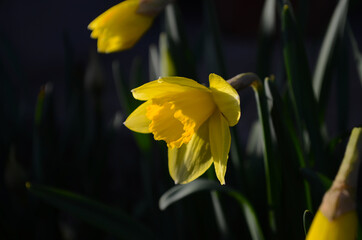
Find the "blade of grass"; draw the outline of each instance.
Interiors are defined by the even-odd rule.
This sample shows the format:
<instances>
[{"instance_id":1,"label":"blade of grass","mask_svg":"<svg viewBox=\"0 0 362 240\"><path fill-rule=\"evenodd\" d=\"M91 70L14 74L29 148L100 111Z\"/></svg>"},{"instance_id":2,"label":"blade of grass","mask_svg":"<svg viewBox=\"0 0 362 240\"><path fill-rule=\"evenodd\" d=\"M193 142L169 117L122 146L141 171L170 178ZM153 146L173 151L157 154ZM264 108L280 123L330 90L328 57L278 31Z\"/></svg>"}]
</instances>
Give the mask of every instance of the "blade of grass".
<instances>
[{"instance_id":1,"label":"blade of grass","mask_svg":"<svg viewBox=\"0 0 362 240\"><path fill-rule=\"evenodd\" d=\"M252 206L246 198L239 192L229 187L222 186L214 181L202 179L198 179L188 184L182 185L177 185L173 187L166 192L162 195L159 201L159 206L161 210L165 210L169 206L174 203L181 200L186 197L195 193L203 191L216 191L223 192L229 195L239 202L239 204L242 209L247 222L250 233L253 239L264 239L264 236L261 230L259 222L257 218L254 210Z\"/></svg>"},{"instance_id":2,"label":"blade of grass","mask_svg":"<svg viewBox=\"0 0 362 240\"><path fill-rule=\"evenodd\" d=\"M67 191L55 188L39 185L27 183L26 186L29 192L36 197L42 200L48 204L79 218L80 219L96 227L123 239L154 239L154 235L146 227L132 219L119 209L112 208L108 206L80 195Z\"/></svg>"}]
</instances>

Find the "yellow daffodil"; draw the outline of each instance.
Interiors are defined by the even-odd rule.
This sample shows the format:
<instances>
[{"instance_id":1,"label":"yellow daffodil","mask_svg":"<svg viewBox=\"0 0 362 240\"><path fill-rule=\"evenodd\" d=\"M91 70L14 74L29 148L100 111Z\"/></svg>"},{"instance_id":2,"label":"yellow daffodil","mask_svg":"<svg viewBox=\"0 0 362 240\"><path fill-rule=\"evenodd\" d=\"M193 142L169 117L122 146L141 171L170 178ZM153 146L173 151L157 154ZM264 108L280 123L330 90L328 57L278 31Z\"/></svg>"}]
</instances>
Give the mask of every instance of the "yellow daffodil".
<instances>
[{"instance_id":1,"label":"yellow daffodil","mask_svg":"<svg viewBox=\"0 0 362 240\"><path fill-rule=\"evenodd\" d=\"M240 105L239 96L235 89L221 77L215 74L209 74L209 88L190 79L181 77L163 77L132 90L133 98L147 102L141 105L128 117L124 123L131 130L142 133L153 133L155 140L164 140L168 145L169 171L175 183L187 183L197 178L202 174L214 163L216 174L221 184L226 184L224 180L231 140L229 126L236 125L240 117Z\"/></svg>"},{"instance_id":2,"label":"yellow daffodil","mask_svg":"<svg viewBox=\"0 0 362 240\"><path fill-rule=\"evenodd\" d=\"M309 240L355 240L357 236L357 232L358 220L356 210L355 194L357 187L357 178L360 160L359 153L361 151L362 143L362 128L354 128L351 134L347 147L344 158L338 172L330 189L324 195L323 200L308 232L306 239Z\"/></svg>"},{"instance_id":3,"label":"yellow daffodil","mask_svg":"<svg viewBox=\"0 0 362 240\"><path fill-rule=\"evenodd\" d=\"M162 8L169 2L165 0L126 0L109 9L99 16L88 25L88 29L92 30L91 37L98 40L98 52L107 53L128 49L132 47L150 27L155 17Z\"/></svg>"}]
</instances>

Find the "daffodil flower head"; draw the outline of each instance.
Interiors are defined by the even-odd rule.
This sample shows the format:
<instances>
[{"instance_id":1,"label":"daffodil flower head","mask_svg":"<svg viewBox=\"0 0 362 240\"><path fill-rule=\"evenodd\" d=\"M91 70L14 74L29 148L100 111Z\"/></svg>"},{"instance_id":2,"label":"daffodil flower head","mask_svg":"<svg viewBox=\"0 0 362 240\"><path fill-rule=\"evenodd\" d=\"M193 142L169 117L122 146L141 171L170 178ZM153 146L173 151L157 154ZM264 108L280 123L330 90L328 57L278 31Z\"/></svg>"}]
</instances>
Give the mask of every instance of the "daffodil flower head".
<instances>
[{"instance_id":1,"label":"daffodil flower head","mask_svg":"<svg viewBox=\"0 0 362 240\"><path fill-rule=\"evenodd\" d=\"M337 240L341 239L346 240L355 240L357 236L358 219L357 217L355 195L357 187L357 183L360 160L360 150L362 147L362 128L353 128L342 163L330 189L324 195L322 202L309 230L306 239L309 240Z\"/></svg>"},{"instance_id":2,"label":"daffodil flower head","mask_svg":"<svg viewBox=\"0 0 362 240\"><path fill-rule=\"evenodd\" d=\"M169 0L125 0L107 10L91 22L87 27L92 30L91 37L98 40L97 45L98 51L104 53L108 53L125 50L132 47L150 27L154 19L162 8L166 6Z\"/></svg>"},{"instance_id":3,"label":"daffodil flower head","mask_svg":"<svg viewBox=\"0 0 362 240\"><path fill-rule=\"evenodd\" d=\"M175 183L187 183L199 177L214 163L216 174L221 184L225 184L226 167L231 140L229 127L236 125L240 117L240 103L239 96L235 89L221 77L215 74L209 74L209 88L190 79L181 77L163 77L132 90L133 98L147 102L141 105L128 117L124 123L131 130L142 133L153 133L155 140L164 140L168 147L168 156L169 172Z\"/></svg>"}]
</instances>

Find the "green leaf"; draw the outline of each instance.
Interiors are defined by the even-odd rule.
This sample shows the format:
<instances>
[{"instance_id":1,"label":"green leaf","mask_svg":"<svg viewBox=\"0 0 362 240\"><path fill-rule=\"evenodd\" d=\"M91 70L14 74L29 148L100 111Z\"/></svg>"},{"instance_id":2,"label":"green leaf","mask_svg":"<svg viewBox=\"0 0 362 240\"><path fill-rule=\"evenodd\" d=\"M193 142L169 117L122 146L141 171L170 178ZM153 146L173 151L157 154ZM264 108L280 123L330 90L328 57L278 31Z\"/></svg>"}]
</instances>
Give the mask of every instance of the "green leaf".
<instances>
[{"instance_id":1,"label":"green leaf","mask_svg":"<svg viewBox=\"0 0 362 240\"><path fill-rule=\"evenodd\" d=\"M120 209L116 209L95 201L74 193L60 189L27 183L26 186L31 194L42 200L46 203L75 216L84 221L96 227L123 239L154 239L154 235L146 228L142 225L123 213Z\"/></svg>"},{"instance_id":2,"label":"green leaf","mask_svg":"<svg viewBox=\"0 0 362 240\"><path fill-rule=\"evenodd\" d=\"M159 40L159 56L160 56L159 60L160 64L160 75L161 77L170 76L176 76L177 74L176 68L175 64L174 59L170 51L169 41L167 41L167 35L164 33L160 33Z\"/></svg>"},{"instance_id":3,"label":"green leaf","mask_svg":"<svg viewBox=\"0 0 362 240\"><path fill-rule=\"evenodd\" d=\"M264 239L263 233L262 233L258 219L252 206L244 196L239 192L229 187L223 186L213 181L202 179L198 179L188 184L182 185L177 185L173 187L166 192L162 195L159 201L159 206L161 210L165 210L169 206L174 203L192 194L203 191L217 191L226 193L236 199L240 205L243 211L252 239Z\"/></svg>"},{"instance_id":4,"label":"green leaf","mask_svg":"<svg viewBox=\"0 0 362 240\"><path fill-rule=\"evenodd\" d=\"M333 53L334 53L337 40L343 36L344 30L345 27L349 1L347 0L339 0L339 2L335 9L330 22L326 33L321 47L313 77L313 84L314 92L316 96L317 100L320 100L323 85L326 85L325 81L329 81L326 77L328 72L332 71L331 66L329 63L332 59Z\"/></svg>"},{"instance_id":5,"label":"green leaf","mask_svg":"<svg viewBox=\"0 0 362 240\"><path fill-rule=\"evenodd\" d=\"M362 87L362 55L359 49L358 44L351 28L349 24L347 26L347 30L350 41L352 48L352 50L354 57L355 62L358 74L360 79L361 85Z\"/></svg>"},{"instance_id":6,"label":"green leaf","mask_svg":"<svg viewBox=\"0 0 362 240\"><path fill-rule=\"evenodd\" d=\"M112 62L112 67L113 77L119 102L122 108L127 114L131 114L130 102L131 94L128 88L124 82L124 78L123 78L121 73L120 62L116 60Z\"/></svg>"},{"instance_id":7,"label":"green leaf","mask_svg":"<svg viewBox=\"0 0 362 240\"><path fill-rule=\"evenodd\" d=\"M305 209L306 207L311 210L312 206L311 198L309 188L309 184L301 178L299 169L304 168L307 164L304 151L300 141L297 137L296 131L291 119L290 115L272 79L267 78L264 85L268 94L269 98L273 99L273 105L271 114L278 145L280 156L282 169L286 169L279 174L284 175L283 179L287 179L284 185L286 187L290 187L290 190L287 190L288 193L286 197L296 198L293 203L294 205L298 201L300 205L294 209L301 207ZM304 189L304 196L302 190L301 192L300 189Z\"/></svg>"},{"instance_id":8,"label":"green leaf","mask_svg":"<svg viewBox=\"0 0 362 240\"><path fill-rule=\"evenodd\" d=\"M266 184L267 200L269 211L268 213L269 217L269 226L273 234L277 233L277 225L276 206L279 202L276 198L276 193L279 192L280 176L276 171L280 169L279 164L276 160L274 153L272 142L271 132L270 125L270 117L268 105L267 100L265 93L265 88L260 80L254 84L253 83L253 88L255 95L258 113L259 119L261 126L263 137L263 149L264 163Z\"/></svg>"},{"instance_id":9,"label":"green leaf","mask_svg":"<svg viewBox=\"0 0 362 240\"><path fill-rule=\"evenodd\" d=\"M190 77L188 78L196 79L196 66L191 52L188 46L186 34L184 27L182 23L181 16L177 3L171 3L166 7L165 12L165 26L166 38L169 54L173 62L174 71L176 76Z\"/></svg>"},{"instance_id":10,"label":"green leaf","mask_svg":"<svg viewBox=\"0 0 362 240\"><path fill-rule=\"evenodd\" d=\"M150 81L158 79L161 75L160 72L160 61L159 56L156 45L152 44L151 44L149 48L149 79Z\"/></svg>"},{"instance_id":11,"label":"green leaf","mask_svg":"<svg viewBox=\"0 0 362 240\"><path fill-rule=\"evenodd\" d=\"M296 23L292 12L291 5L285 4L282 11L282 26L283 46L283 50L285 66L289 83L291 87L292 104L294 111L295 119L303 121L297 125L299 139L302 139L303 127L302 129L303 123L305 124L311 145L312 156L316 161L317 168L322 168L325 159L323 148L324 144L322 138L318 116L318 111L311 80L307 58L302 39L298 31L298 27Z\"/></svg>"},{"instance_id":12,"label":"green leaf","mask_svg":"<svg viewBox=\"0 0 362 240\"><path fill-rule=\"evenodd\" d=\"M325 191L329 189L329 188L332 184L332 180L323 174L312 170L307 168L304 168L300 171L302 171L302 173L308 182L310 182L311 185L320 189L321 189L323 194L324 194Z\"/></svg>"},{"instance_id":13,"label":"green leaf","mask_svg":"<svg viewBox=\"0 0 362 240\"><path fill-rule=\"evenodd\" d=\"M119 61L114 61L112 64L113 77L115 82L116 89L118 98L121 106L126 113L129 114L135 109L137 108L140 103L138 100L133 99L131 92L129 89L130 87L125 82L124 78L122 77L120 65ZM140 85L142 80L142 67L140 59L136 57L133 61L130 76L130 85L133 87ZM133 134L135 138L137 144L140 149L144 151L149 151L151 148L151 140L149 135L142 134L134 132Z\"/></svg>"},{"instance_id":14,"label":"green leaf","mask_svg":"<svg viewBox=\"0 0 362 240\"><path fill-rule=\"evenodd\" d=\"M216 12L214 1L204 0L203 3L203 7L204 35L203 33L204 58L209 72L213 72L225 78L227 77L226 67L222 50L221 38L220 34L219 25L217 21L217 17Z\"/></svg>"},{"instance_id":15,"label":"green leaf","mask_svg":"<svg viewBox=\"0 0 362 240\"><path fill-rule=\"evenodd\" d=\"M262 79L270 74L270 62L272 54L274 42L275 33L276 29L276 0L265 0L261 16L260 26L259 29L258 43L257 66L257 73Z\"/></svg>"}]
</instances>

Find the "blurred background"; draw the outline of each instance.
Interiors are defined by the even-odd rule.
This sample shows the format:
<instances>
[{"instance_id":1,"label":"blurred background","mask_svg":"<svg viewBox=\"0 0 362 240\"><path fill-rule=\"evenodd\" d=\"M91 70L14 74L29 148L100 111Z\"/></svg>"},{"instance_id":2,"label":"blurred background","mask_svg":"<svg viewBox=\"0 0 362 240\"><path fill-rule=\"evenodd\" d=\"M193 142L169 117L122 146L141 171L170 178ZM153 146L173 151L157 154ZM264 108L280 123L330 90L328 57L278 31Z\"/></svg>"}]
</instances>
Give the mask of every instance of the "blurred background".
<instances>
[{"instance_id":1,"label":"blurred background","mask_svg":"<svg viewBox=\"0 0 362 240\"><path fill-rule=\"evenodd\" d=\"M111 0L46 1L0 0L0 7L0 173L0 239L117 239L112 230L104 231L68 212L60 210L29 194L25 187L25 182L64 189L116 208L146 226L163 239L220 239L216 225L209 194L194 196L163 212L158 208L158 200L163 193L174 185L167 168L166 144L154 141L151 136L135 135L122 124L130 110L139 104L135 101L126 105L121 103L130 99L130 90L135 82L141 84L150 80L149 67L149 45L158 45L160 32L164 30L163 22L164 17L161 13L151 28L132 49L123 52L108 54L96 54L96 40L91 39L87 26L95 17L120 1ZM213 71L226 79L243 72L257 72L257 63L260 20L264 1L216 0L215 7L222 45L222 54L225 61L225 71L217 70ZM300 5L299 1L291 1L300 24L310 66L313 71L323 38L337 1L322 0ZM326 113L327 132L333 137L362 122L362 101L361 86L351 53L345 58L350 65L346 79L349 90L345 104L346 111L344 126L340 126L335 97L337 85L332 82ZM183 21L189 47L194 55L197 68L197 81L207 82L210 71L206 64L210 56L204 46L204 6L202 1L177 1ZM240 137L239 149L243 155L246 151L250 133L257 116L254 95L250 88L240 93L242 116L236 130ZM260 78L274 74L281 89L286 86L281 47L280 25L272 41L271 70ZM362 47L362 1L350 1L348 20L359 46ZM244 236L245 224L242 216L232 211L235 203L231 202L225 210L230 217L230 224L235 236ZM233 183L237 182L230 167L226 179ZM127 91L129 96L123 96L119 89ZM123 87L119 85L119 81L124 83Z\"/></svg>"}]
</instances>

